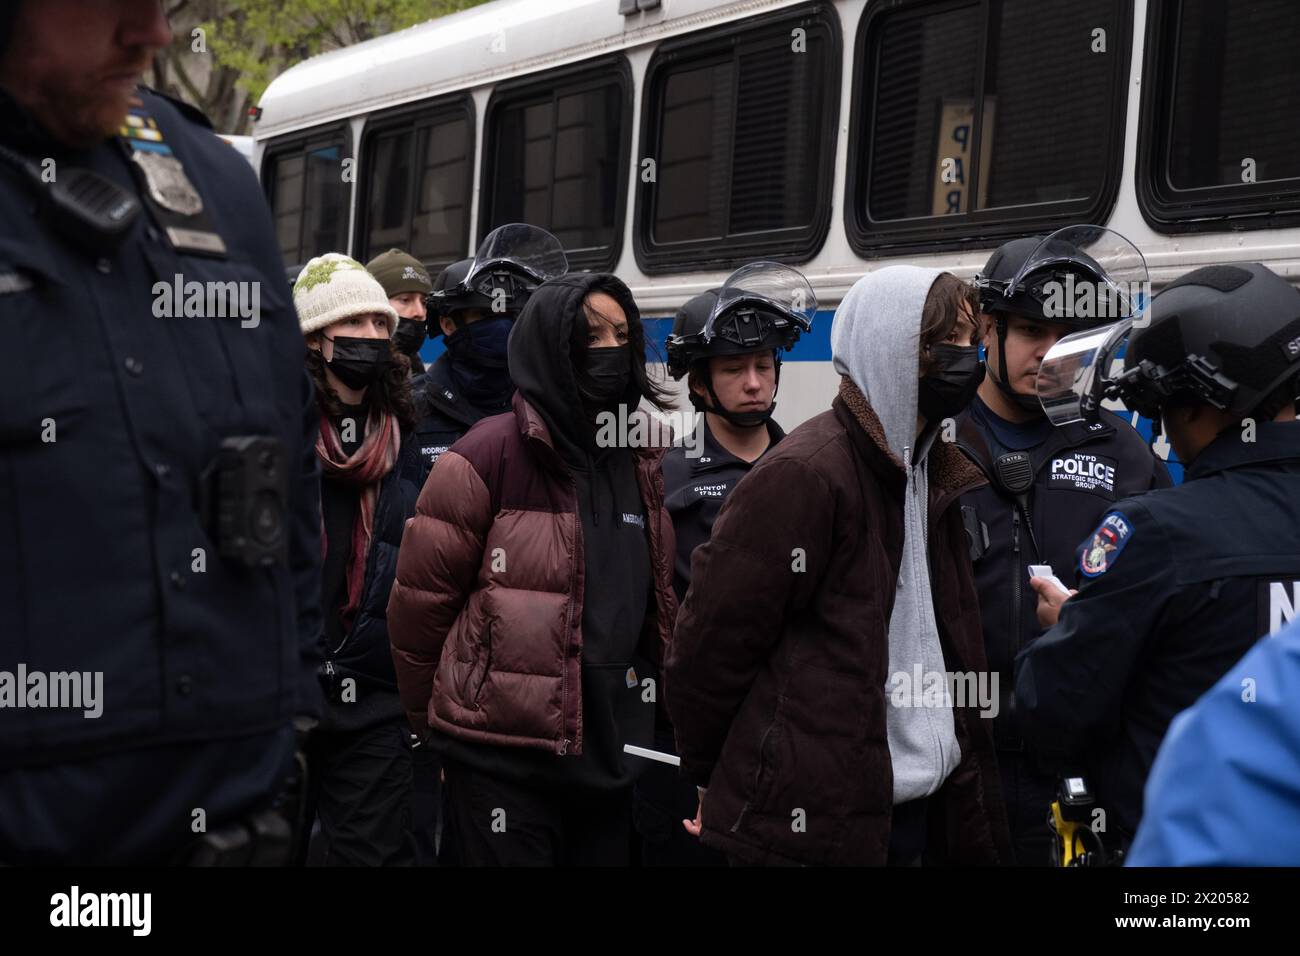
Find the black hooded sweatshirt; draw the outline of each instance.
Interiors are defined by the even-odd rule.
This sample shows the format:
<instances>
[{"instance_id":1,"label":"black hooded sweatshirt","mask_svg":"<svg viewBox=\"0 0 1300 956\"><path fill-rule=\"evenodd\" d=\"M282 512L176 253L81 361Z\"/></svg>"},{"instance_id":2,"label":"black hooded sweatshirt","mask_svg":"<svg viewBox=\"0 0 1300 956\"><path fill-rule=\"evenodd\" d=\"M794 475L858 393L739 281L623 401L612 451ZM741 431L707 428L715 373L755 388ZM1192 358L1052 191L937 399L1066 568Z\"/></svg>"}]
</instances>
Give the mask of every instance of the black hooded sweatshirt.
<instances>
[{"instance_id":1,"label":"black hooded sweatshirt","mask_svg":"<svg viewBox=\"0 0 1300 956\"><path fill-rule=\"evenodd\" d=\"M533 786L612 791L629 785L645 767L645 759L623 753L624 743L652 746L654 708L642 704L640 682L652 674L652 665L636 652L653 585L645 512L636 481L634 458L627 447L601 448L596 445L596 410L583 405L569 349L575 322L587 323L581 302L592 292L607 292L620 303L631 325L641 319L627 287L611 277L582 273L551 280L537 289L513 326L508 345L510 376L520 393L545 421L554 447L574 479L582 533L585 579L582 613L583 754L560 756L533 750L478 746L444 738L437 743L448 758L469 763L477 769ZM633 411L641 398L631 379L621 401Z\"/></svg>"}]
</instances>

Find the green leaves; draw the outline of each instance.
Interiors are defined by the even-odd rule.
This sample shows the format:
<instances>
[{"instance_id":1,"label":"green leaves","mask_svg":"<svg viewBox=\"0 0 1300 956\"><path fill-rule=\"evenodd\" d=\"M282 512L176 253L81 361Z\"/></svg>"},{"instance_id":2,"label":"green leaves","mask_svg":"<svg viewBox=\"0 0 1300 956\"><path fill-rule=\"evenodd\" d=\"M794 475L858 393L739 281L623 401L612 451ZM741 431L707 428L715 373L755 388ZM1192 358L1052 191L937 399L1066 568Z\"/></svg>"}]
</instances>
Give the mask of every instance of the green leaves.
<instances>
[{"instance_id":1,"label":"green leaves","mask_svg":"<svg viewBox=\"0 0 1300 956\"><path fill-rule=\"evenodd\" d=\"M161 53L155 63L155 84L193 103L210 116L220 132L248 133L247 106L257 102L276 75L310 56L358 43L486 2L482 0L294 0L178 0L168 10L176 40L170 49ZM207 52L193 50L192 30L202 29Z\"/></svg>"}]
</instances>

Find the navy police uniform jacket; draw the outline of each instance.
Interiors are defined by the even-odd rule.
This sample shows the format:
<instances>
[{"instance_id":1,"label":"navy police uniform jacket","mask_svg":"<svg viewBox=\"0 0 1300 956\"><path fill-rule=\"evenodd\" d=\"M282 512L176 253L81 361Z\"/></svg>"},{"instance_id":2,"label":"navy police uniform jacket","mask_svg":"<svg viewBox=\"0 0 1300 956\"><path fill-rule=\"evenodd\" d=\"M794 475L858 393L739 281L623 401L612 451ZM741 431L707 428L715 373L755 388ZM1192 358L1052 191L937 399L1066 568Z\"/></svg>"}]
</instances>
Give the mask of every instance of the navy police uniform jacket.
<instances>
[{"instance_id":1,"label":"navy police uniform jacket","mask_svg":"<svg viewBox=\"0 0 1300 956\"><path fill-rule=\"evenodd\" d=\"M445 352L422 374L414 378L412 384L418 419L415 432L426 476L439 456L466 433L471 426L483 418L510 411L509 401L496 408L484 408L471 403L459 390L452 378L450 368L451 356Z\"/></svg>"},{"instance_id":2,"label":"navy police uniform jacket","mask_svg":"<svg viewBox=\"0 0 1300 956\"><path fill-rule=\"evenodd\" d=\"M168 242L151 210L142 210L121 248L95 257L76 250L37 214L37 198L14 169L0 167L0 622L0 862L149 862L163 859L192 837L193 811L203 808L209 830L269 801L290 766L294 749L293 715L319 712L318 664L320 528L318 470L313 448L318 420L298 325L269 211L250 165L212 132L198 112L141 89L142 102L203 201L210 230L222 236L228 253L218 259L179 251ZM254 570L224 561L199 514L201 478L225 436L270 435L282 442L288 461L287 562ZM124 146L116 137L84 151L53 144L12 101L0 94L0 136L11 149L62 169L86 166L142 197ZM33 672L86 674L102 688L93 718L81 707L33 707ZM211 308L208 291L244 295L251 319L227 297L225 308ZM175 288L198 282L200 293L178 316ZM13 675L27 673L27 707L15 706Z\"/></svg>"},{"instance_id":3,"label":"navy police uniform jacket","mask_svg":"<svg viewBox=\"0 0 1300 956\"><path fill-rule=\"evenodd\" d=\"M962 513L971 547L989 668L999 674L999 708L995 723L995 739L1001 751L1020 751L1022 746L1009 714L1014 656L1040 634L1036 613L1037 598L1029 583L1028 565L1048 563L1067 586L1076 586L1073 568L1077 543L1094 528L1115 502L1172 484L1166 467L1137 432L1108 410L1097 423L1076 422L1052 429L1044 443L1028 451L1035 476L1027 497L1034 540L1043 553L1037 555L1014 499L997 489L992 454L982 428L968 411L958 422L958 445L984 472L990 483L962 496Z\"/></svg>"},{"instance_id":4,"label":"navy police uniform jacket","mask_svg":"<svg viewBox=\"0 0 1300 956\"><path fill-rule=\"evenodd\" d=\"M1227 673L1258 639L1281 629L1297 612L1300 580L1300 422L1262 422L1250 442L1236 426L1225 431L1188 466L1184 485L1117 501L1077 549L1076 563L1083 586L1063 607L1059 622L1021 653L1016 662L1016 709L1027 746L1053 764L1089 772L1099 805L1107 811L1107 833L1121 845L1130 840L1142 813L1143 786L1170 722Z\"/></svg>"},{"instance_id":5,"label":"navy police uniform jacket","mask_svg":"<svg viewBox=\"0 0 1300 956\"><path fill-rule=\"evenodd\" d=\"M709 429L706 416L702 421L703 437L698 458L689 456L683 444L674 445L664 456L662 467L665 489L665 505L672 518L677 541L674 571L674 586L679 602L683 599L689 584L691 555L697 547L709 539L713 525L726 497L757 462L747 462L734 456L719 444ZM774 421L768 420L767 426L771 441L769 451L784 437L784 432Z\"/></svg>"}]
</instances>

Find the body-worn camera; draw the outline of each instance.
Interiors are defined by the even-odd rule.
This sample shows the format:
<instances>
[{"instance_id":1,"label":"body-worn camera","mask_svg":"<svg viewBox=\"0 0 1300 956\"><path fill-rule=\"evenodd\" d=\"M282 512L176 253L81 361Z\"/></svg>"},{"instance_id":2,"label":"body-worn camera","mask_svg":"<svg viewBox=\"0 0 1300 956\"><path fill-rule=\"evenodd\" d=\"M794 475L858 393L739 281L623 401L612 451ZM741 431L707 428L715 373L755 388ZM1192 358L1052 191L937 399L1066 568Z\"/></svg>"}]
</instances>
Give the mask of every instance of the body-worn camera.
<instances>
[{"instance_id":1,"label":"body-worn camera","mask_svg":"<svg viewBox=\"0 0 1300 956\"><path fill-rule=\"evenodd\" d=\"M283 564L287 559L287 454L279 438L267 436L236 436L223 439L218 454L204 472L201 482L201 510L205 526L223 558L250 568Z\"/></svg>"}]
</instances>

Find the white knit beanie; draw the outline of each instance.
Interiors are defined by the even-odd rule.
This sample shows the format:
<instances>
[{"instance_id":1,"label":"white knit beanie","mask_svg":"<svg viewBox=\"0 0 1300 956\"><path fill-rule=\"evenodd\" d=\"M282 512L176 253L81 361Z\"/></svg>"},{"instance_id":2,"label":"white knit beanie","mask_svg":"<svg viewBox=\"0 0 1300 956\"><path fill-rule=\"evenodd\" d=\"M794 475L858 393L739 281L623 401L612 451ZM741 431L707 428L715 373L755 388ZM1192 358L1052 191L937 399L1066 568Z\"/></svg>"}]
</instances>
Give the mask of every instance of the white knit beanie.
<instances>
[{"instance_id":1,"label":"white knit beanie","mask_svg":"<svg viewBox=\"0 0 1300 956\"><path fill-rule=\"evenodd\" d=\"M384 314L391 337L399 320L381 284L356 260L338 253L329 253L310 260L301 271L293 287L293 297L303 335L307 335L348 317L373 313Z\"/></svg>"}]
</instances>

